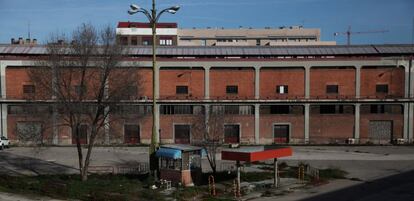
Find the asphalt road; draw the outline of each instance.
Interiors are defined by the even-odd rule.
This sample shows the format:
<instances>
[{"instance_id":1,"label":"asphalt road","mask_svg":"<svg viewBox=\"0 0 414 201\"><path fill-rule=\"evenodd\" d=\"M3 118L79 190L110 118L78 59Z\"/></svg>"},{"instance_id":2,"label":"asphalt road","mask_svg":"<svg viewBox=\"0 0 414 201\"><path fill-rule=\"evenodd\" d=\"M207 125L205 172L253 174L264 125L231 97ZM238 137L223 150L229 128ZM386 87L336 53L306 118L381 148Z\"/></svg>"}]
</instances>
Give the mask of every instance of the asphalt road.
<instances>
[{"instance_id":1,"label":"asphalt road","mask_svg":"<svg viewBox=\"0 0 414 201\"><path fill-rule=\"evenodd\" d=\"M338 180L331 183L304 191L294 192L282 197L278 197L277 200L332 201L349 201L353 200L364 201L384 200L397 201L414 201L414 146L293 146L294 156L279 160L292 165L302 162L308 163L312 166L320 168L336 167L348 172L347 180ZM78 163L76 149L72 147L53 147L45 148L13 147L0 152L0 174L21 175L55 174L67 173L78 173L77 167ZM93 152L91 166L119 166L132 165L142 162L148 162L148 147L96 147ZM203 160L205 171L209 170L207 161ZM277 198L260 198L259 200L274 200ZM228 161L219 161L219 166L223 163L232 163Z\"/></svg>"}]
</instances>

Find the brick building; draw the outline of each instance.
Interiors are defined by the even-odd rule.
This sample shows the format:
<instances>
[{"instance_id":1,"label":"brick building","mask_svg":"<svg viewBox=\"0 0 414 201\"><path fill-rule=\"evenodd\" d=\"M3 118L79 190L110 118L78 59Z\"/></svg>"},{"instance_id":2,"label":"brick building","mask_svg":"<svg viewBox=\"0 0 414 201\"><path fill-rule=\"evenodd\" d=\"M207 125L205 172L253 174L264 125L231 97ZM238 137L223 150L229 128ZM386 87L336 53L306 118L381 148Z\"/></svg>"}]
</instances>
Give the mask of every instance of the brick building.
<instances>
[{"instance_id":1,"label":"brick building","mask_svg":"<svg viewBox=\"0 0 414 201\"><path fill-rule=\"evenodd\" d=\"M194 28L190 29L182 28L178 28L177 23L157 23L157 45L166 46L284 46L307 45L336 45L336 41L322 41L320 29L312 28L305 28L301 26L279 27L251 28L245 28L241 27L237 29L219 28ZM143 45L152 45L152 31L150 23L132 22L119 22L117 28L117 35L121 44L134 46Z\"/></svg>"},{"instance_id":2,"label":"brick building","mask_svg":"<svg viewBox=\"0 0 414 201\"><path fill-rule=\"evenodd\" d=\"M200 121L208 109L222 112L225 117L220 132L225 143L260 144L285 143L368 143L413 142L414 118L412 57L414 50L413 45L360 45L356 46L328 46L264 47L249 46L245 47L158 47L159 86L155 91L160 112L157 124L161 143L193 143L200 139L195 134L194 122ZM17 143L19 133L31 128L30 132L42 132L42 136L53 136L53 142L61 144L72 144L71 132L65 127L54 128L54 121L47 120L41 115L51 113L50 106L47 100L29 100L27 96L36 92L36 86L31 84L27 74L28 68L36 68L36 63L45 53L44 46L0 45L1 93L1 133ZM108 137L102 142L111 143L149 143L152 130L151 102L152 88L151 50L149 46L130 47L122 65L134 68L142 80L139 92L122 106L123 118L110 117L115 119L107 129ZM88 124L81 128L87 141Z\"/></svg>"}]
</instances>

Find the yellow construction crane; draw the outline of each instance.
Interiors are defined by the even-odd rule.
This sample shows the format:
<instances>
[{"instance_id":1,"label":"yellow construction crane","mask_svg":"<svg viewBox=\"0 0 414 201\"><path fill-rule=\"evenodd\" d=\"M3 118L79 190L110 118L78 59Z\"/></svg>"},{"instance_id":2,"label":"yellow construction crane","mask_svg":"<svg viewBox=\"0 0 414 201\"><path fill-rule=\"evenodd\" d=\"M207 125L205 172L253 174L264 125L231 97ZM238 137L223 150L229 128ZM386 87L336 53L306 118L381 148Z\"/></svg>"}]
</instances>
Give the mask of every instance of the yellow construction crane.
<instances>
[{"instance_id":1,"label":"yellow construction crane","mask_svg":"<svg viewBox=\"0 0 414 201\"><path fill-rule=\"evenodd\" d=\"M362 34L379 33L384 33L390 31L388 30L381 30L365 31L361 31L355 32L351 31L351 26L349 26L347 31L345 32L336 32L335 31L334 36L342 35L346 35L347 37L347 45L351 45L351 35L358 34Z\"/></svg>"}]
</instances>

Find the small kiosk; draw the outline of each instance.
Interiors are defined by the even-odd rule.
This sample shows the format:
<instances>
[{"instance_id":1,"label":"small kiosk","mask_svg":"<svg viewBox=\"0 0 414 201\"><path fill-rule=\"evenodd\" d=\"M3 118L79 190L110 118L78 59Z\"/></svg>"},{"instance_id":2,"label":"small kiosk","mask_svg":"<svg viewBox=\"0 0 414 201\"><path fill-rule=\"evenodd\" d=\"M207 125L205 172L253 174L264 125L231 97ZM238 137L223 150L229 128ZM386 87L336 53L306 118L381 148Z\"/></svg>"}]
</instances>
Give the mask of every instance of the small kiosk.
<instances>
[{"instance_id":1,"label":"small kiosk","mask_svg":"<svg viewBox=\"0 0 414 201\"><path fill-rule=\"evenodd\" d=\"M157 150L156 155L159 159L160 169L159 168L160 175L160 179L165 180L171 181L173 183L180 183L184 186L193 186L194 184L198 184L201 180L202 173L201 164L201 153L202 148L188 145L178 144L173 144L169 145L163 145Z\"/></svg>"}]
</instances>

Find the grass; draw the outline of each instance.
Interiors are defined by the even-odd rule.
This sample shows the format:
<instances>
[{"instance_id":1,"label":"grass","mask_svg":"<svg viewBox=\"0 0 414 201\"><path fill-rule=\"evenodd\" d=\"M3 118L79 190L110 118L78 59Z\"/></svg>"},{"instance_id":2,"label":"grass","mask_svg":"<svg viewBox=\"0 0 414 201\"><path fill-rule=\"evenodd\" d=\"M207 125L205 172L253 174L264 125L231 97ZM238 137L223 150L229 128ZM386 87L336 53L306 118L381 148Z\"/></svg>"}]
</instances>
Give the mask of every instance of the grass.
<instances>
[{"instance_id":1,"label":"grass","mask_svg":"<svg viewBox=\"0 0 414 201\"><path fill-rule=\"evenodd\" d=\"M46 176L38 176L34 177L28 176L13 177L9 176L4 176L0 177L0 190L13 193L26 194L30 195L33 194L51 197L61 199L65 199L94 200L107 201L130 200L163 200L163 196L157 191L155 191L144 188L144 186L148 186L145 182L145 177L110 175L91 175L88 180L83 183L78 175L48 175Z\"/></svg>"}]
</instances>

